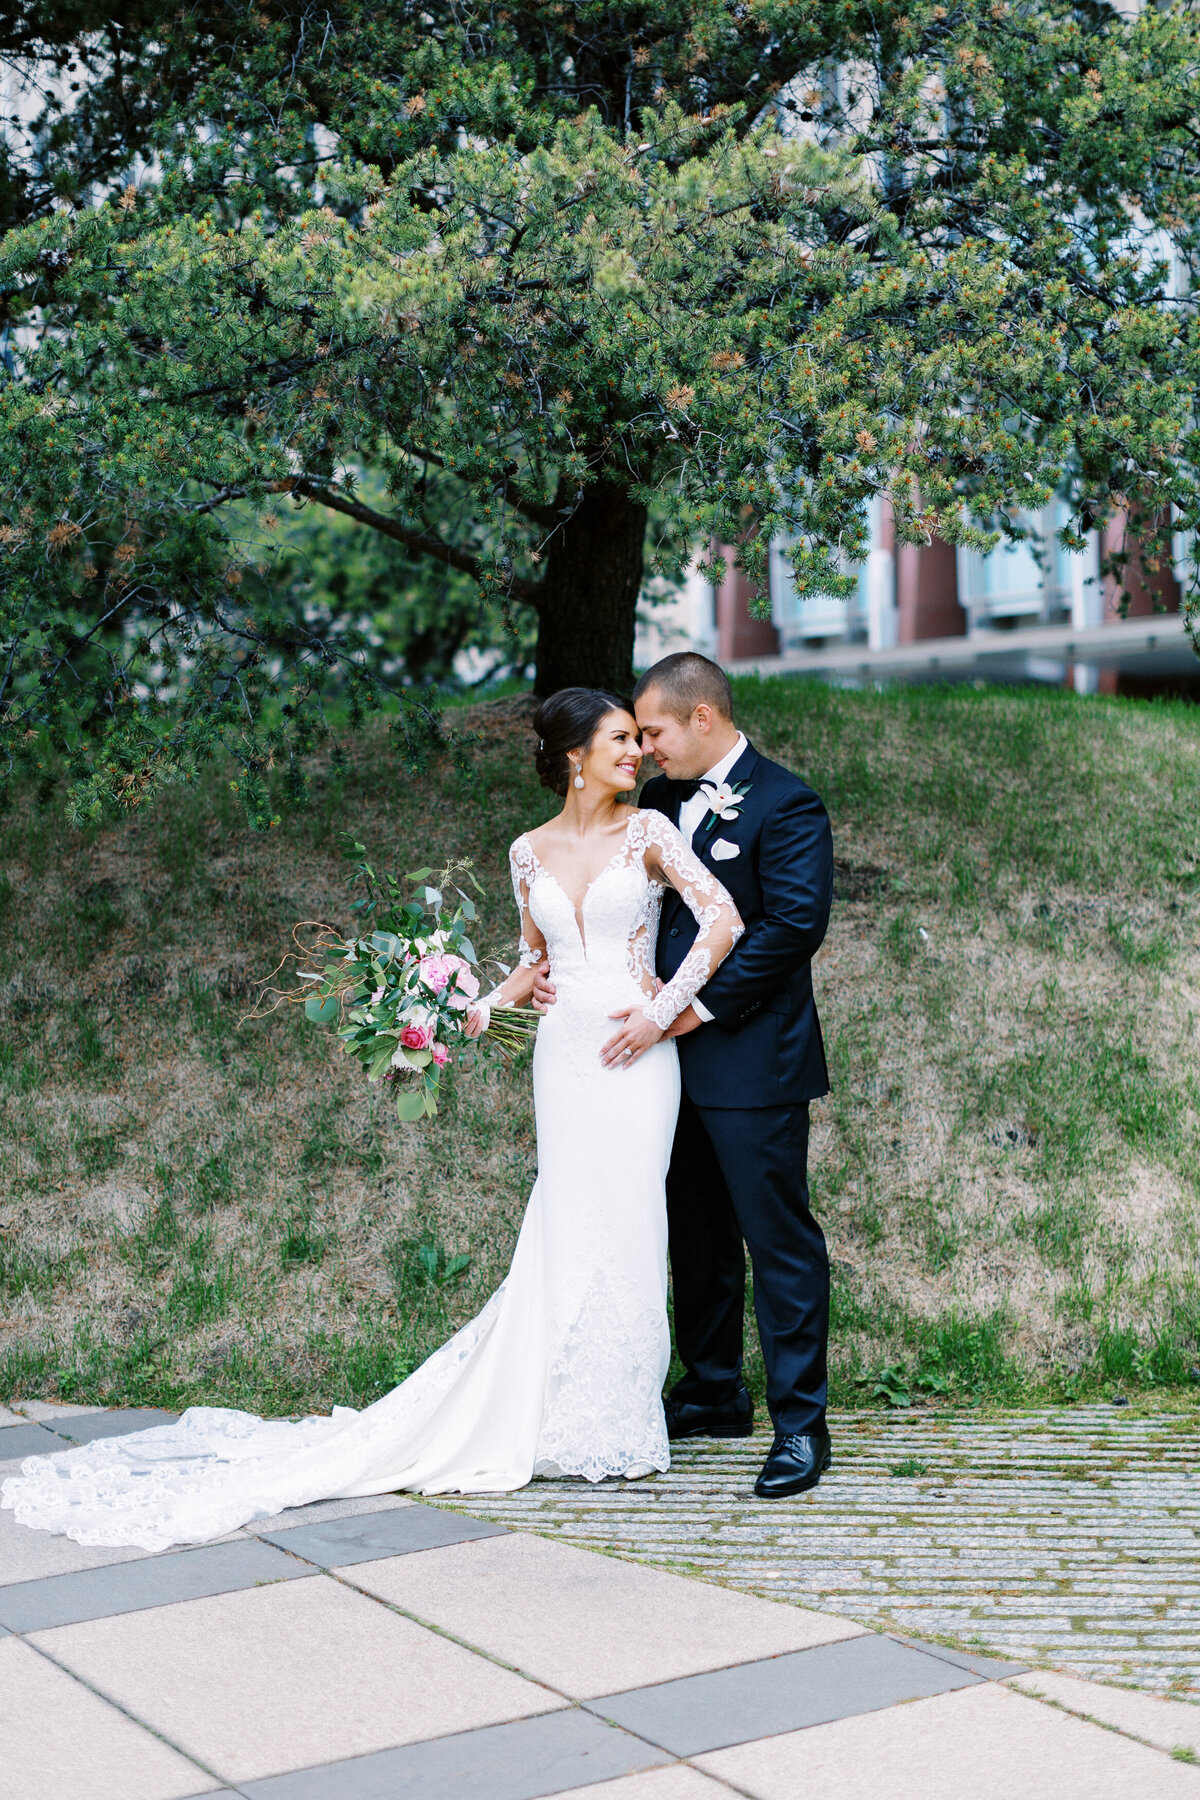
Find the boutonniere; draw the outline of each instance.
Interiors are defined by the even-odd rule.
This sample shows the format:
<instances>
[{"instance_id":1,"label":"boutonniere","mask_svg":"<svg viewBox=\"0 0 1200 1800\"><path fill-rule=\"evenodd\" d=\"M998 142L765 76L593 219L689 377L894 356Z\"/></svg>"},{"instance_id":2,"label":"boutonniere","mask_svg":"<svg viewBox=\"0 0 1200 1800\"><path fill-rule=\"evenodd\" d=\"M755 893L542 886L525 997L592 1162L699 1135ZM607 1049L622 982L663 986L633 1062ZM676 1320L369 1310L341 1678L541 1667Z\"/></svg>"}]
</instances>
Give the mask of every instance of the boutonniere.
<instances>
[{"instance_id":1,"label":"boutonniere","mask_svg":"<svg viewBox=\"0 0 1200 1800\"><path fill-rule=\"evenodd\" d=\"M752 784L748 782L735 784L724 782L717 784L701 782L700 789L709 806L709 816L705 825L705 832L711 832L719 820L735 821L740 816L740 808Z\"/></svg>"}]
</instances>

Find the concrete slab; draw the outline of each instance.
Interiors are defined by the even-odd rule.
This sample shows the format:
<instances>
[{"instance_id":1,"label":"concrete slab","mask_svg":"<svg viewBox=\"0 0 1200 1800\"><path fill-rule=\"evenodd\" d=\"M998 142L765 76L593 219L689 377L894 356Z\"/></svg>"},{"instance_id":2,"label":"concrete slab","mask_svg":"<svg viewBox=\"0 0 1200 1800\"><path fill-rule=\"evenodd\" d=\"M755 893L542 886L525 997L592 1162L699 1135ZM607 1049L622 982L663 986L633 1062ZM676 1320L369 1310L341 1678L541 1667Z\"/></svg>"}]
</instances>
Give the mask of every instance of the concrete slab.
<instances>
[{"instance_id":1,"label":"concrete slab","mask_svg":"<svg viewBox=\"0 0 1200 1800\"><path fill-rule=\"evenodd\" d=\"M288 1509L281 1513L256 1521L244 1528L238 1535L258 1535L302 1524L318 1524L331 1520L411 1506L415 1503L409 1495L383 1494L351 1499L315 1502L310 1505Z\"/></svg>"},{"instance_id":2,"label":"concrete slab","mask_svg":"<svg viewBox=\"0 0 1200 1800\"><path fill-rule=\"evenodd\" d=\"M83 1406L75 1403L63 1402L18 1400L13 1402L13 1409L28 1419L37 1421L71 1417L79 1417L86 1414L103 1414L110 1409L94 1406Z\"/></svg>"},{"instance_id":3,"label":"concrete slab","mask_svg":"<svg viewBox=\"0 0 1200 1800\"><path fill-rule=\"evenodd\" d=\"M511 1724L451 1736L324 1767L317 1767L241 1787L248 1800L533 1800L562 1791L562 1780L587 1783L587 1792L608 1796L611 1789L594 1785L664 1761L662 1753L573 1709Z\"/></svg>"},{"instance_id":4,"label":"concrete slab","mask_svg":"<svg viewBox=\"0 0 1200 1800\"><path fill-rule=\"evenodd\" d=\"M687 1756L844 1717L975 1684L979 1677L882 1637L868 1635L844 1642L588 1701L587 1708L679 1756Z\"/></svg>"},{"instance_id":5,"label":"concrete slab","mask_svg":"<svg viewBox=\"0 0 1200 1800\"><path fill-rule=\"evenodd\" d=\"M554 1800L726 1800L733 1791L725 1783L683 1764L675 1763L666 1767L618 1779L603 1785L565 1790L555 1795Z\"/></svg>"},{"instance_id":6,"label":"concrete slab","mask_svg":"<svg viewBox=\"0 0 1200 1800\"><path fill-rule=\"evenodd\" d=\"M533 1536L515 1534L356 1567L352 1580L357 1584L566 1693L579 1699L863 1634L852 1622L760 1599Z\"/></svg>"},{"instance_id":7,"label":"concrete slab","mask_svg":"<svg viewBox=\"0 0 1200 1800\"><path fill-rule=\"evenodd\" d=\"M266 1533L256 1526L255 1535L325 1568L341 1568L386 1557L419 1552L463 1542L509 1535L506 1528L427 1506L415 1505L401 1510L380 1512Z\"/></svg>"},{"instance_id":8,"label":"concrete slab","mask_svg":"<svg viewBox=\"0 0 1200 1800\"><path fill-rule=\"evenodd\" d=\"M699 1766L755 1800L795 1800L798 1794L820 1795L823 1800L959 1800L1198 1800L1200 1772L1117 1734L1083 1722L996 1684L983 1685L701 1756Z\"/></svg>"},{"instance_id":9,"label":"concrete slab","mask_svg":"<svg viewBox=\"0 0 1200 1800\"><path fill-rule=\"evenodd\" d=\"M26 1422L22 1415L18 1414L6 1406L0 1404L0 1430L10 1426L23 1424Z\"/></svg>"},{"instance_id":10,"label":"concrete slab","mask_svg":"<svg viewBox=\"0 0 1200 1800\"><path fill-rule=\"evenodd\" d=\"M0 1588L6 1585L97 1567L144 1559L146 1553L135 1548L81 1546L65 1537L19 1525L12 1510L0 1509Z\"/></svg>"},{"instance_id":11,"label":"concrete slab","mask_svg":"<svg viewBox=\"0 0 1200 1800\"><path fill-rule=\"evenodd\" d=\"M50 1532L35 1532L26 1525L19 1525L11 1512L0 1512L0 1591L13 1582L39 1580L46 1575L69 1575L77 1570L96 1570L114 1562L141 1562L146 1556L145 1550L122 1550L116 1546L93 1548L87 1544L73 1544L69 1537L58 1537Z\"/></svg>"},{"instance_id":12,"label":"concrete slab","mask_svg":"<svg viewBox=\"0 0 1200 1800\"><path fill-rule=\"evenodd\" d=\"M196 1766L15 1637L0 1643L0 1800L184 1800L200 1794L212 1795L218 1784Z\"/></svg>"},{"instance_id":13,"label":"concrete slab","mask_svg":"<svg viewBox=\"0 0 1200 1800\"><path fill-rule=\"evenodd\" d=\"M0 1620L16 1632L30 1632L163 1606L202 1596L221 1594L267 1582L287 1581L311 1575L311 1570L272 1545L252 1540L239 1540L12 1584L0 1589Z\"/></svg>"},{"instance_id":14,"label":"concrete slab","mask_svg":"<svg viewBox=\"0 0 1200 1800\"><path fill-rule=\"evenodd\" d=\"M0 1448L5 1460L18 1464L12 1473L18 1473L20 1461L27 1457L55 1452L61 1452L69 1447L64 1439L42 1425L21 1421L18 1425L6 1427L0 1442Z\"/></svg>"},{"instance_id":15,"label":"concrete slab","mask_svg":"<svg viewBox=\"0 0 1200 1800\"><path fill-rule=\"evenodd\" d=\"M388 1610L327 1576L315 1576L39 1633L32 1641L233 1785L560 1708L559 1697Z\"/></svg>"},{"instance_id":16,"label":"concrete slab","mask_svg":"<svg viewBox=\"0 0 1200 1800\"><path fill-rule=\"evenodd\" d=\"M1025 1694L1044 1698L1081 1717L1093 1719L1170 1752L1178 1748L1200 1755L1200 1708L1193 1703L1168 1699L1041 1670L1028 1672L1008 1685Z\"/></svg>"},{"instance_id":17,"label":"concrete slab","mask_svg":"<svg viewBox=\"0 0 1200 1800\"><path fill-rule=\"evenodd\" d=\"M968 1670L988 1680L999 1680L1027 1672L1027 1666L973 1652L962 1651L927 1641L889 1634L897 1642L946 1661L957 1667Z\"/></svg>"},{"instance_id":18,"label":"concrete slab","mask_svg":"<svg viewBox=\"0 0 1200 1800\"><path fill-rule=\"evenodd\" d=\"M59 1435L72 1444L83 1444L103 1438L129 1435L153 1427L174 1423L180 1415L158 1409L121 1409L109 1411L101 1410L84 1413L77 1412L46 1420L50 1427Z\"/></svg>"}]
</instances>

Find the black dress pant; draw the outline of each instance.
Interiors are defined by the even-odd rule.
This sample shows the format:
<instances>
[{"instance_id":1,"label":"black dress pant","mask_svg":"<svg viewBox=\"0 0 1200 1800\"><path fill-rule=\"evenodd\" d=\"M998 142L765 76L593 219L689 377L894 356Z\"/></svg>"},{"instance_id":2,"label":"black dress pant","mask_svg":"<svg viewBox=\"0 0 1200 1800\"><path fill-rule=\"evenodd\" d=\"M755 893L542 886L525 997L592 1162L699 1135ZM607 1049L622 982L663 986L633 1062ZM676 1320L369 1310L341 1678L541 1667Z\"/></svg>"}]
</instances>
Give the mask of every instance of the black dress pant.
<instances>
[{"instance_id":1,"label":"black dress pant","mask_svg":"<svg viewBox=\"0 0 1200 1800\"><path fill-rule=\"evenodd\" d=\"M755 1308L766 1371L768 1409L777 1432L806 1432L825 1424L830 1269L823 1234L809 1208L807 1169L809 1105L741 1110L696 1107L684 1092L666 1186L676 1345L687 1371L672 1392L680 1400L714 1405L732 1397L742 1377L745 1278L743 1239L752 1263Z\"/></svg>"}]
</instances>

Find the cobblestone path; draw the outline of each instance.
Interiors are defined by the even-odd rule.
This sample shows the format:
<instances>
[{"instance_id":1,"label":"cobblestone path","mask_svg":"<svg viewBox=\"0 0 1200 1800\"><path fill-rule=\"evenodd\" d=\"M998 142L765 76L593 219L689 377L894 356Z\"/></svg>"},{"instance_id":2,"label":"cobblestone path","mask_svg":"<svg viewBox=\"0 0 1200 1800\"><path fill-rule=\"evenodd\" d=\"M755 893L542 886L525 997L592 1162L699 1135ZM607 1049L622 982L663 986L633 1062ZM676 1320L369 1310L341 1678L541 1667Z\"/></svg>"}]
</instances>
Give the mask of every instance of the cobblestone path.
<instances>
[{"instance_id":1,"label":"cobblestone path","mask_svg":"<svg viewBox=\"0 0 1200 1800\"><path fill-rule=\"evenodd\" d=\"M1108 1405L984 1417L931 1412L841 1415L834 1425L835 1466L816 1492L774 1504L754 1500L751 1486L768 1444L764 1437L730 1443L700 1440L677 1446L669 1474L638 1482L538 1481L519 1493L452 1502L471 1514L698 1575L750 1592L793 1599L901 1634L909 1633L1108 1680L1200 1699L1200 1415L1138 1415Z\"/></svg>"}]
</instances>

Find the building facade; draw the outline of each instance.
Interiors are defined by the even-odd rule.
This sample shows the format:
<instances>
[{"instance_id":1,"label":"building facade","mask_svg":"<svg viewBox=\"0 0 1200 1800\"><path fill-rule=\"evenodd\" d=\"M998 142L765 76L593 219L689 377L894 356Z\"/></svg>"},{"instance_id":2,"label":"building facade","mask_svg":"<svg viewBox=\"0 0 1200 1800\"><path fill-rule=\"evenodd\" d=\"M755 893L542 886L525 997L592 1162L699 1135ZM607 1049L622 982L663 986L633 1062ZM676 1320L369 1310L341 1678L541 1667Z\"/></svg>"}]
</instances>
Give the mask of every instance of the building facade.
<instances>
[{"instance_id":1,"label":"building facade","mask_svg":"<svg viewBox=\"0 0 1200 1800\"><path fill-rule=\"evenodd\" d=\"M1066 520L1066 507L1058 501L1023 521L1031 535L1022 542L1001 545L987 554L955 547L935 537L926 545L896 545L887 500L872 504L868 558L856 567L857 587L848 600L798 595L782 540L772 544L769 559L769 617L752 605L761 595L738 566L734 549L722 547L725 573L715 588L693 571L680 591L658 599L642 610L636 657L640 667L673 650L692 647L727 664L781 653L857 645L880 651L925 640L978 636L1034 627L1068 626L1078 632L1120 620L1118 582L1100 573L1104 557L1123 547L1119 522L1091 534L1082 552L1066 552L1055 535ZM1183 546L1177 543L1174 566L1152 573L1140 567L1135 555L1127 570L1132 618L1180 611Z\"/></svg>"}]
</instances>

